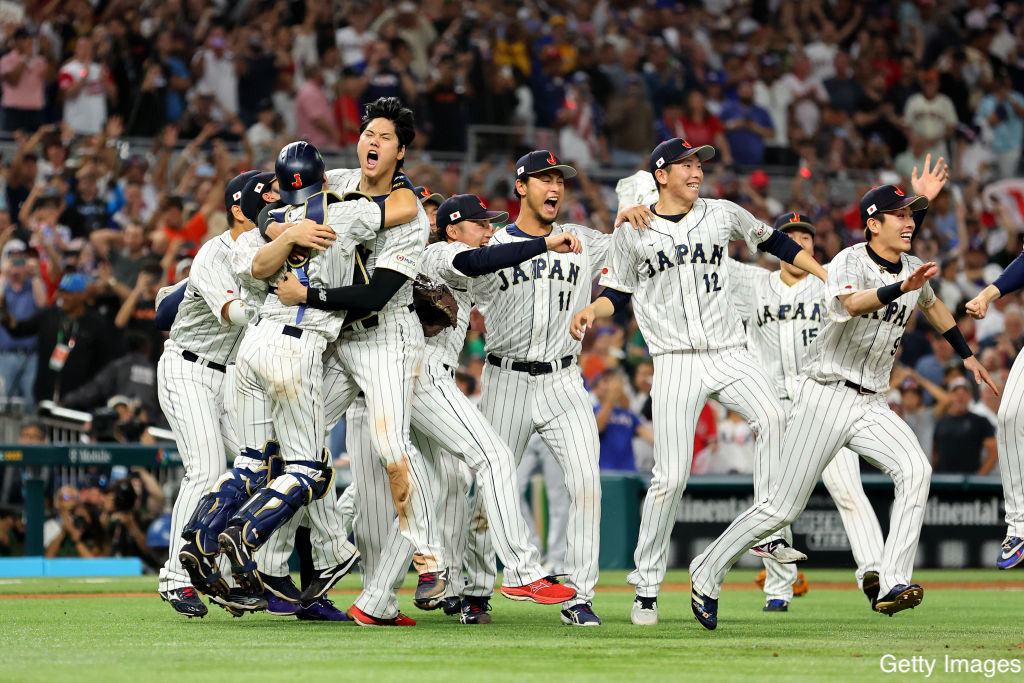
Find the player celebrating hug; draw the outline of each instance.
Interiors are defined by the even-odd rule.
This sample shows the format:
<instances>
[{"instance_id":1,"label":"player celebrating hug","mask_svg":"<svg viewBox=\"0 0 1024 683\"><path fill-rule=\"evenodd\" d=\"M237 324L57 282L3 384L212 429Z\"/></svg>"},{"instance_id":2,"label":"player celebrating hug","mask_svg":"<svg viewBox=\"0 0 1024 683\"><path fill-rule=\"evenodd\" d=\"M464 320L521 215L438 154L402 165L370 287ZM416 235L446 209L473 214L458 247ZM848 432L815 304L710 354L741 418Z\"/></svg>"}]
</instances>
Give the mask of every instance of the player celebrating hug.
<instances>
[{"instance_id":1,"label":"player celebrating hug","mask_svg":"<svg viewBox=\"0 0 1024 683\"><path fill-rule=\"evenodd\" d=\"M928 157L923 176L913 175L914 189L930 196L908 194L891 184L874 188L861 198L860 210L868 241L842 250L830 264L826 293L830 322L818 336L811 350L797 392L782 449L785 456L782 466L769 472L769 495L746 510L691 564L692 610L704 628L716 628L718 597L724 577L736 560L758 539L794 521L803 510L822 472L840 448L845 446L885 471L895 482L895 500L879 573L879 596L872 601L874 610L888 615L921 604L924 589L910 581L928 494L931 466L912 430L887 406L886 395L894 357L915 307L919 304L926 319L948 340L980 384L983 380L996 390L987 372L975 358L945 305L937 299L927 281L937 273L937 267L908 254L914 232L923 219L930 197L937 195L949 176L941 158L933 170Z\"/></svg>"},{"instance_id":2,"label":"player celebrating hug","mask_svg":"<svg viewBox=\"0 0 1024 683\"><path fill-rule=\"evenodd\" d=\"M771 381L744 347L744 330L730 296L729 241L741 239L825 280L824 269L788 236L769 227L731 201L698 198L703 178L702 163L715 155L714 147L694 146L678 137L657 145L649 160L660 193L647 231L621 230L614 235L612 251L600 282L605 288L600 297L573 318L571 330L578 340L597 317L607 317L633 299L635 317L654 358L653 400L655 440L653 482L645 498L635 559L636 567L627 580L637 588L631 619L635 625L657 624L657 596L666 572L669 541L677 507L690 474L697 417L710 396L745 417L756 434L755 486L758 500L767 496L766 480L772 468L778 467L785 418ZM780 539L764 550L782 560L806 559Z\"/></svg>"}]
</instances>

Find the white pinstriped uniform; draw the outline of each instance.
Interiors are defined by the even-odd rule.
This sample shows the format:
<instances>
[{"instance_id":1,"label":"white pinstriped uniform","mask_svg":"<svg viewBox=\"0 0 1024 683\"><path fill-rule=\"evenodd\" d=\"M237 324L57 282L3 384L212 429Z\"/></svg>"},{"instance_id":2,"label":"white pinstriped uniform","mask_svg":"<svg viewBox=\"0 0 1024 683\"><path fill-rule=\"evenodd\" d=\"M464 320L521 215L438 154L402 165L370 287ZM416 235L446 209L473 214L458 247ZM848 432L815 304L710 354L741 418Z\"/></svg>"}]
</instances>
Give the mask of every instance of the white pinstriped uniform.
<instances>
[{"instance_id":1,"label":"white pinstriped uniform","mask_svg":"<svg viewBox=\"0 0 1024 683\"><path fill-rule=\"evenodd\" d=\"M285 473L267 485L281 493L286 493L297 481L290 471L295 461L319 461L323 442L324 428L322 383L324 350L342 328L342 313L285 306L272 291L261 306L258 320L250 328L238 351L236 377L238 430L243 446L261 450L268 440L277 440L285 463ZM303 267L311 286L334 287L350 284L354 270L353 255L357 242L374 238L380 226L380 208L372 201L352 201L329 204L324 212L323 222L335 231L337 238L325 251L315 253ZM233 256L233 266L238 277L254 288L251 266L260 245L254 240L237 246ZM288 221L300 219L305 211L303 206L286 207L284 218ZM240 455L235 465L257 467L258 463ZM318 472L305 466L294 466L296 472L312 477ZM268 281L275 281L291 268L282 267Z\"/></svg>"},{"instance_id":2,"label":"white pinstriped uniform","mask_svg":"<svg viewBox=\"0 0 1024 683\"><path fill-rule=\"evenodd\" d=\"M1004 495L1005 517L1008 536L1024 537L1024 415L1021 410L1024 405L1024 362L1019 354L1012 365L1005 387L998 411L998 426L996 433L1000 473Z\"/></svg>"},{"instance_id":3,"label":"white pinstriped uniform","mask_svg":"<svg viewBox=\"0 0 1024 683\"><path fill-rule=\"evenodd\" d=\"M932 469L911 429L887 406L886 395L895 352L917 304L928 309L937 300L929 284L906 294L874 313L852 319L838 297L899 282L923 263L916 257L902 253L900 274L884 272L867 254L864 243L842 250L831 263L826 291L830 322L818 335L809 353L796 394L783 446L786 459L771 474L769 495L744 512L690 565L694 589L717 599L721 583L732 564L760 537L792 522L803 510L819 476L843 445L873 463L894 478L895 499L879 572L880 595L885 595L897 584L910 584ZM868 395L844 385L847 380L877 393Z\"/></svg>"},{"instance_id":4,"label":"white pinstriped uniform","mask_svg":"<svg viewBox=\"0 0 1024 683\"><path fill-rule=\"evenodd\" d=\"M468 329L473 300L469 290L471 279L453 266L453 257L472 248L461 242L431 244L424 252L420 271L430 279L448 284L459 306L457 324L426 340L425 360L412 397L411 438L430 469L432 480L440 483L436 526L444 550L450 577L460 577L467 539L467 523L479 531L490 529L505 567L505 584L512 586L526 585L545 576L536 548L530 544L527 526L519 508L512 454L484 417L456 385L453 374ZM392 616L398 605L390 589L400 584L409 562L381 563L379 557L373 564L385 567L387 571L364 575L364 594L374 616ZM409 545L401 543L394 526L386 527L376 523L379 507L370 526L378 533L386 530L388 538L375 537L365 541L364 554L393 554L408 559ZM359 492L380 484L381 472L353 466L353 476ZM480 506L472 520L468 519L468 482L462 461L475 473ZM460 594L458 586L450 584L449 594ZM353 462L366 458L353 454Z\"/></svg>"},{"instance_id":5,"label":"white pinstriped uniform","mask_svg":"<svg viewBox=\"0 0 1024 683\"><path fill-rule=\"evenodd\" d=\"M245 328L240 326L230 326L220 317L223 304L240 297L239 285L230 268L233 241L228 231L204 244L196 255L183 297L158 364L158 398L175 438L185 471L172 511L169 558L160 572L160 590L171 590L190 585L190 581L177 556L183 543L182 528L201 498L208 492L225 468L225 460L239 453L239 443L234 423L225 405L225 397L230 388L226 382L226 373L209 367L209 362L226 366L233 361ZM188 362L182 352L198 355L200 362Z\"/></svg>"},{"instance_id":6,"label":"white pinstriped uniform","mask_svg":"<svg viewBox=\"0 0 1024 683\"><path fill-rule=\"evenodd\" d=\"M391 496L396 499L400 531L415 549L413 560L419 573L444 569L444 554L434 528L434 488L429 469L409 436L412 391L422 365L424 338L418 317L409 308L412 302L412 280L416 276L429 230L429 223L421 206L416 216L411 222L381 231L373 243L365 268L369 277L378 266L393 270L410 278L376 316L376 326L358 322L344 329L325 354L324 393L326 398L325 415L328 429L340 419L360 391L364 393L373 428L369 430L373 454L391 475ZM328 173L329 185L341 192L356 188L360 178L358 170ZM368 518L368 505L380 505L381 501L360 495L356 498L357 520ZM369 606L372 600L361 596L356 601L357 606L378 618L392 618ZM369 485L361 486L357 477L357 489L369 491ZM353 460L368 453L356 451L352 456ZM353 465L353 476L359 466Z\"/></svg>"},{"instance_id":7,"label":"white pinstriped uniform","mask_svg":"<svg viewBox=\"0 0 1024 683\"><path fill-rule=\"evenodd\" d=\"M546 252L523 264L473 279L472 291L487 324L486 352L502 359L502 367L484 364L480 409L519 461L531 433L539 433L563 470L571 501L567 529L566 584L578 591L576 597L562 607L592 602L598 574L600 511L599 439L593 409L576 363L539 376L510 369L511 361L528 361L557 364L565 357L576 358L582 345L569 334L571 317L589 303L592 282L599 274L612 237L580 225L554 223L551 233L571 232L582 242L582 254ZM485 534L472 537L466 559L468 579L465 595L490 596L496 576L493 551ZM530 238L512 225L496 232L489 244L502 244ZM484 548L474 547L477 541L484 541Z\"/></svg>"},{"instance_id":8,"label":"white pinstriped uniform","mask_svg":"<svg viewBox=\"0 0 1024 683\"><path fill-rule=\"evenodd\" d=\"M773 229L730 201L699 199L678 223L655 215L650 228L644 231L624 230L617 232L601 285L631 294L635 317L653 356L652 406L655 437L653 479L643 504L640 534L634 557L636 568L627 578L640 597L656 597L666 572L670 536L679 503L689 477L697 419L709 396L746 418L757 438L754 471L755 499L766 497L768 473L779 463L785 416L770 380L744 347L744 328L731 296L733 262L727 255L730 241L743 238L752 248L771 236Z\"/></svg>"},{"instance_id":9,"label":"white pinstriped uniform","mask_svg":"<svg viewBox=\"0 0 1024 683\"><path fill-rule=\"evenodd\" d=\"M825 284L813 276L805 276L792 285L783 283L780 271L772 271L738 262L735 269L735 302L746 325L748 347L771 378L784 407L791 408L801 366L814 339L828 321ZM877 571L882 554L884 541L879 523L861 484L858 455L843 447L822 472L822 480L836 504L846 530L857 567L856 573L859 585L866 571ZM796 566L766 561L767 578L764 589L768 599L791 600L792 584L797 575Z\"/></svg>"},{"instance_id":10,"label":"white pinstriped uniform","mask_svg":"<svg viewBox=\"0 0 1024 683\"><path fill-rule=\"evenodd\" d=\"M539 530L534 526L532 509L525 496L527 488L534 473L540 473L544 480L548 524L547 529L545 548L543 555L545 563L555 575L564 573L566 546L566 531L569 507L568 493L561 470L541 438L535 434L529 440L517 470L517 476L521 507L530 531L530 540L537 548L541 547Z\"/></svg>"}]
</instances>

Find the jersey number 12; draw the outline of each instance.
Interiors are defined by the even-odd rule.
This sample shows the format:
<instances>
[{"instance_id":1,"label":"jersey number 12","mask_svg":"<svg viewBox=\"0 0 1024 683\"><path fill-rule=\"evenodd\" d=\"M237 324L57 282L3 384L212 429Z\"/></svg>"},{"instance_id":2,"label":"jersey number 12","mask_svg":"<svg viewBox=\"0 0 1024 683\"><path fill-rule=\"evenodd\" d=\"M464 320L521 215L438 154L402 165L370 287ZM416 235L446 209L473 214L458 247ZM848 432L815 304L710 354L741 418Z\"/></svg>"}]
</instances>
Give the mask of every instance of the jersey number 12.
<instances>
[{"instance_id":1,"label":"jersey number 12","mask_svg":"<svg viewBox=\"0 0 1024 683\"><path fill-rule=\"evenodd\" d=\"M717 272L712 272L712 273L702 275L706 286L706 291L709 293L715 291L721 291L721 287L719 283L719 278Z\"/></svg>"}]
</instances>

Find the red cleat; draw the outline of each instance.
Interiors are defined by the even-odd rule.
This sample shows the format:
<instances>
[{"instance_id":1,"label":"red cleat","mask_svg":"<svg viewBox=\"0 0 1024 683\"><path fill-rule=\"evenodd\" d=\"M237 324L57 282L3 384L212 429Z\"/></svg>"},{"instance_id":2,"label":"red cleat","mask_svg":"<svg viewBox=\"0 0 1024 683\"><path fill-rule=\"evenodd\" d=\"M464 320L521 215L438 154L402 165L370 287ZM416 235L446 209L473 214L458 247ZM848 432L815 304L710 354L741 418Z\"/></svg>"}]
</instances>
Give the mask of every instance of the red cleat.
<instances>
[{"instance_id":1,"label":"red cleat","mask_svg":"<svg viewBox=\"0 0 1024 683\"><path fill-rule=\"evenodd\" d=\"M396 618L390 619L380 619L369 615L354 605L347 611L348 616L360 626L416 626L416 621L400 613Z\"/></svg>"},{"instance_id":2,"label":"red cleat","mask_svg":"<svg viewBox=\"0 0 1024 683\"><path fill-rule=\"evenodd\" d=\"M504 597L514 600L525 601L532 601L539 604L558 604L569 600L576 596L576 590L561 584L554 578L542 578L528 585L517 587L502 586L501 592Z\"/></svg>"}]
</instances>

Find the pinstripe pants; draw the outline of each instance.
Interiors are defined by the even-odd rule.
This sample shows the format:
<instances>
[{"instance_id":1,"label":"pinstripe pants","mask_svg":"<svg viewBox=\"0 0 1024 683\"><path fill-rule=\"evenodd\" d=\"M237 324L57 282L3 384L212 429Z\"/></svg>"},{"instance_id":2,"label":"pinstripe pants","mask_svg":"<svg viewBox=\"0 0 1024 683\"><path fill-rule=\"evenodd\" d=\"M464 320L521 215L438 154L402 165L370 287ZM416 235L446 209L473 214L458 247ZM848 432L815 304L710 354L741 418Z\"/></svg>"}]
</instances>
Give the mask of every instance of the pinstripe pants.
<instances>
[{"instance_id":1,"label":"pinstripe pants","mask_svg":"<svg viewBox=\"0 0 1024 683\"><path fill-rule=\"evenodd\" d=\"M227 458L238 453L240 448L232 416L226 408L225 399L235 389L226 380L226 374L197 363L186 361L173 343L168 342L158 364L158 396L161 408L172 430L185 471L172 511L168 560L159 573L160 591L172 590L190 585L191 581L177 558L183 544L182 530L202 496L206 494L224 471Z\"/></svg>"},{"instance_id":2,"label":"pinstripe pants","mask_svg":"<svg viewBox=\"0 0 1024 683\"><path fill-rule=\"evenodd\" d=\"M1005 518L1008 536L1024 537L1024 414L1022 410L1022 392L1024 392L1024 363L1019 355L1012 366L1005 385L1005 393L1001 400L998 412L998 426L996 432L999 468L1004 494Z\"/></svg>"},{"instance_id":3,"label":"pinstripe pants","mask_svg":"<svg viewBox=\"0 0 1024 683\"><path fill-rule=\"evenodd\" d=\"M562 607L592 602L599 571L598 563L600 539L601 489L599 467L599 438L592 405L577 365L546 374L535 376L487 364L483 368L481 411L509 447L518 462L532 433L537 432L550 449L562 469L570 499L567 529L566 584L577 590L577 596ZM466 557L468 580L465 595L485 596L492 594L496 575L494 553L486 534L471 537Z\"/></svg>"},{"instance_id":4,"label":"pinstripe pants","mask_svg":"<svg viewBox=\"0 0 1024 683\"><path fill-rule=\"evenodd\" d=\"M403 308L388 310L378 314L379 325L369 329L358 328L344 332L328 353L323 385L326 398L325 416L327 427L333 427L353 402L359 391L363 391L370 422L368 433L370 450L348 449L354 453L373 453L389 482L389 496L394 502L401 533L414 547L413 561L418 573L441 570L446 565L435 524L436 492L430 470L409 435L412 412L412 394L423 363L424 338L419 320L414 313ZM376 496L369 493L369 488L360 487L359 504L377 503ZM370 465L353 463L353 476L360 481L355 468ZM357 517L366 512L365 507L357 508ZM381 613L369 612L381 618Z\"/></svg>"},{"instance_id":5,"label":"pinstripe pants","mask_svg":"<svg viewBox=\"0 0 1024 683\"><path fill-rule=\"evenodd\" d=\"M784 413L770 381L747 350L741 347L709 351L671 352L654 356L654 375L651 394L655 437L653 479L644 501L637 547L634 556L636 568L626 579L641 597L656 597L666 574L670 538L678 506L688 481L692 465L695 429L699 415L709 397L714 397L724 406L744 417L756 436L753 479L756 499L763 500L768 494L767 478L780 461L782 437L785 428Z\"/></svg>"},{"instance_id":6,"label":"pinstripe pants","mask_svg":"<svg viewBox=\"0 0 1024 683\"><path fill-rule=\"evenodd\" d=\"M845 446L885 471L895 482L895 497L888 536L885 541L880 570L880 595L886 595L896 584L910 584L930 483L931 467L915 436L905 422L889 409L884 395L862 395L838 382L822 383L804 377L801 381L782 448L786 456L781 466L771 472L768 497L745 511L689 565L694 589L717 599L725 575L738 558L762 537L795 520L804 509L818 479L837 451Z\"/></svg>"}]
</instances>

